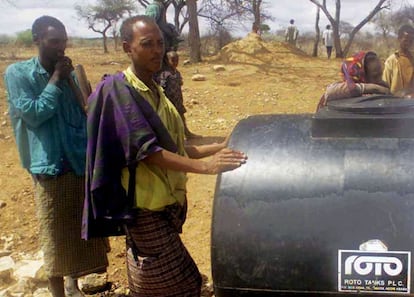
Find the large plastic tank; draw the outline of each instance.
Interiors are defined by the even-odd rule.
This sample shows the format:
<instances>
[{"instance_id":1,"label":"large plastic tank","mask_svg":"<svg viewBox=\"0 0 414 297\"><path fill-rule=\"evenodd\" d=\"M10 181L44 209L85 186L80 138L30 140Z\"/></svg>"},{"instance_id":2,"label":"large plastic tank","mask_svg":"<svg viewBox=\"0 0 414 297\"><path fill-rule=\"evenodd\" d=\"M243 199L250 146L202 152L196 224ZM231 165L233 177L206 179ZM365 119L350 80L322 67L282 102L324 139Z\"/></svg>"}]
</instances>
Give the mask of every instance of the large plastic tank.
<instances>
[{"instance_id":1,"label":"large plastic tank","mask_svg":"<svg viewBox=\"0 0 414 297\"><path fill-rule=\"evenodd\" d=\"M377 96L336 102L314 115L267 115L253 116L239 122L232 134L230 146L245 152L249 159L240 169L218 175L213 208L211 259L215 296L311 296L410 295L413 282L411 253L414 248L414 101L395 98L390 99Z\"/></svg>"}]
</instances>

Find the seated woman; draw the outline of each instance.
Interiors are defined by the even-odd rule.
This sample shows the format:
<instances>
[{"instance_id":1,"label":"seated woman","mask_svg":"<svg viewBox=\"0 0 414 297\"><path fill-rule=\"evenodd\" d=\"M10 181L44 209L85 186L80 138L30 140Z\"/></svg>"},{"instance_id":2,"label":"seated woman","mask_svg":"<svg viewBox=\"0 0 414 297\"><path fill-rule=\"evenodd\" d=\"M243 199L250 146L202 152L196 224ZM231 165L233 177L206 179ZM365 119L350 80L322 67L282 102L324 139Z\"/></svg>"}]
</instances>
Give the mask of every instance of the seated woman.
<instances>
[{"instance_id":1,"label":"seated woman","mask_svg":"<svg viewBox=\"0 0 414 297\"><path fill-rule=\"evenodd\" d=\"M321 98L316 110L318 110L322 107L326 106L329 101L340 99L376 94L389 94L390 92L388 84L382 80L382 64L376 53L370 51L368 52L360 51L344 61L341 66L341 71L343 78L343 82L338 82L328 85L325 93Z\"/></svg>"}]
</instances>

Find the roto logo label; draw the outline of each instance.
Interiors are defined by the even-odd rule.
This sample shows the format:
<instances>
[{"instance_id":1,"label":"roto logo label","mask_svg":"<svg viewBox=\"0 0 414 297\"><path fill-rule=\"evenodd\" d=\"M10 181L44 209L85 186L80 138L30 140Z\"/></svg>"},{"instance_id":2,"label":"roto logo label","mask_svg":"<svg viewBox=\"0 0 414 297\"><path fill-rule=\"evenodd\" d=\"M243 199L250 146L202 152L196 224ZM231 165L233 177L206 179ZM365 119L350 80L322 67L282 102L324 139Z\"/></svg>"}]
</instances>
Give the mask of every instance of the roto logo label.
<instances>
[{"instance_id":1,"label":"roto logo label","mask_svg":"<svg viewBox=\"0 0 414 297\"><path fill-rule=\"evenodd\" d=\"M405 294L410 293L411 275L411 252L405 251L370 251L348 250L338 250L338 291L349 292L363 292L382 293Z\"/></svg>"},{"instance_id":2,"label":"roto logo label","mask_svg":"<svg viewBox=\"0 0 414 297\"><path fill-rule=\"evenodd\" d=\"M347 258L346 257L344 271L345 275L352 275L354 272L360 275L367 275L373 272L375 276L382 276L384 272L387 276L396 276L400 274L403 269L403 265L402 261L395 257L366 256L351 256Z\"/></svg>"}]
</instances>

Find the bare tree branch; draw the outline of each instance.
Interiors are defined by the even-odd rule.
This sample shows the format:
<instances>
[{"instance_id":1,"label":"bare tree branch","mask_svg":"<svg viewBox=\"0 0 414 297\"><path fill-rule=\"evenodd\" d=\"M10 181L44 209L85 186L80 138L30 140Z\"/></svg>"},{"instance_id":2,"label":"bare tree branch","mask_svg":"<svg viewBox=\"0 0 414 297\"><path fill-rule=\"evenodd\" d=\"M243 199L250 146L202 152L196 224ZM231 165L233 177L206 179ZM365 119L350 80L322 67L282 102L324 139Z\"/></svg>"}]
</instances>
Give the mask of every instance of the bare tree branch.
<instances>
[{"instance_id":1,"label":"bare tree branch","mask_svg":"<svg viewBox=\"0 0 414 297\"><path fill-rule=\"evenodd\" d=\"M341 6L341 0L335 0L335 16L334 18L328 9L326 4L326 0L323 0L323 4L318 0L308 0L315 4L319 8L320 8L328 19L332 26L336 55L336 57L343 57L347 55L352 43L355 36L365 24L372 20L374 16L384 9L389 8L390 0L378 0L378 3L376 5L362 21L354 27L352 31L350 32L348 41L343 49L342 48L340 37L340 26L341 22L340 18Z\"/></svg>"},{"instance_id":2,"label":"bare tree branch","mask_svg":"<svg viewBox=\"0 0 414 297\"><path fill-rule=\"evenodd\" d=\"M88 24L88 28L97 33L102 34L104 51L106 53L108 52L107 43L107 36L106 34L109 28L116 24L126 13L131 14L136 8L134 3L130 0L99 0L97 5L89 5L87 6L75 5L75 9L80 19L84 19Z\"/></svg>"}]
</instances>

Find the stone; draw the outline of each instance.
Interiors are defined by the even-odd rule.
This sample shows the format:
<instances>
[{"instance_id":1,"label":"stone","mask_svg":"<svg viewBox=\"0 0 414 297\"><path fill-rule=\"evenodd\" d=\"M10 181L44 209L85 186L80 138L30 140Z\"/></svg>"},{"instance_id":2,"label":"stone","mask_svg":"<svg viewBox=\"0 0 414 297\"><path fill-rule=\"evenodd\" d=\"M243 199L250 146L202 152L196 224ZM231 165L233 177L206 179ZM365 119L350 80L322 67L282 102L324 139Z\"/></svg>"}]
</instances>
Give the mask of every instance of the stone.
<instances>
[{"instance_id":1,"label":"stone","mask_svg":"<svg viewBox=\"0 0 414 297\"><path fill-rule=\"evenodd\" d=\"M0 259L1 257L10 256L12 252L13 251L8 250L0 250Z\"/></svg>"},{"instance_id":2,"label":"stone","mask_svg":"<svg viewBox=\"0 0 414 297\"><path fill-rule=\"evenodd\" d=\"M43 273L39 271L42 269L44 262L41 260L22 260L18 262L17 261L14 272L14 277L18 279L28 277L26 278L31 278L35 279L36 275L41 276L42 274Z\"/></svg>"},{"instance_id":3,"label":"stone","mask_svg":"<svg viewBox=\"0 0 414 297\"><path fill-rule=\"evenodd\" d=\"M3 201L0 200L0 209L6 207L7 205L7 203ZM0 134L1 136L1 132Z\"/></svg>"},{"instance_id":4,"label":"stone","mask_svg":"<svg viewBox=\"0 0 414 297\"><path fill-rule=\"evenodd\" d=\"M191 61L189 60L184 60L183 63L183 65L187 65L191 64Z\"/></svg>"},{"instance_id":5,"label":"stone","mask_svg":"<svg viewBox=\"0 0 414 297\"><path fill-rule=\"evenodd\" d=\"M194 75L193 75L191 79L193 80L191 81L206 81L206 77L204 75L200 74L196 74Z\"/></svg>"},{"instance_id":6,"label":"stone","mask_svg":"<svg viewBox=\"0 0 414 297\"><path fill-rule=\"evenodd\" d=\"M116 296L124 296L129 294L129 289L127 288L121 287L116 288L114 291L113 291Z\"/></svg>"},{"instance_id":7,"label":"stone","mask_svg":"<svg viewBox=\"0 0 414 297\"><path fill-rule=\"evenodd\" d=\"M94 294L105 291L110 289L112 283L108 282L107 279L107 275L106 273L96 274L98 273L93 273L93 274L86 275L86 276L79 280L81 290L86 294Z\"/></svg>"},{"instance_id":8,"label":"stone","mask_svg":"<svg viewBox=\"0 0 414 297\"><path fill-rule=\"evenodd\" d=\"M13 276L13 270L15 266L15 262L10 256L0 257L0 286L3 285L9 285L14 281Z\"/></svg>"},{"instance_id":9,"label":"stone","mask_svg":"<svg viewBox=\"0 0 414 297\"><path fill-rule=\"evenodd\" d=\"M33 293L33 297L52 297L52 295L48 289L46 288L40 288L36 289Z\"/></svg>"},{"instance_id":10,"label":"stone","mask_svg":"<svg viewBox=\"0 0 414 297\"><path fill-rule=\"evenodd\" d=\"M214 65L213 68L213 70L217 72L221 71L225 71L226 69L224 65Z\"/></svg>"},{"instance_id":11,"label":"stone","mask_svg":"<svg viewBox=\"0 0 414 297\"><path fill-rule=\"evenodd\" d=\"M17 281L17 283L9 287L8 290L11 294L13 296L31 296L33 291L35 290L35 285L32 279L30 278L22 278Z\"/></svg>"}]
</instances>

